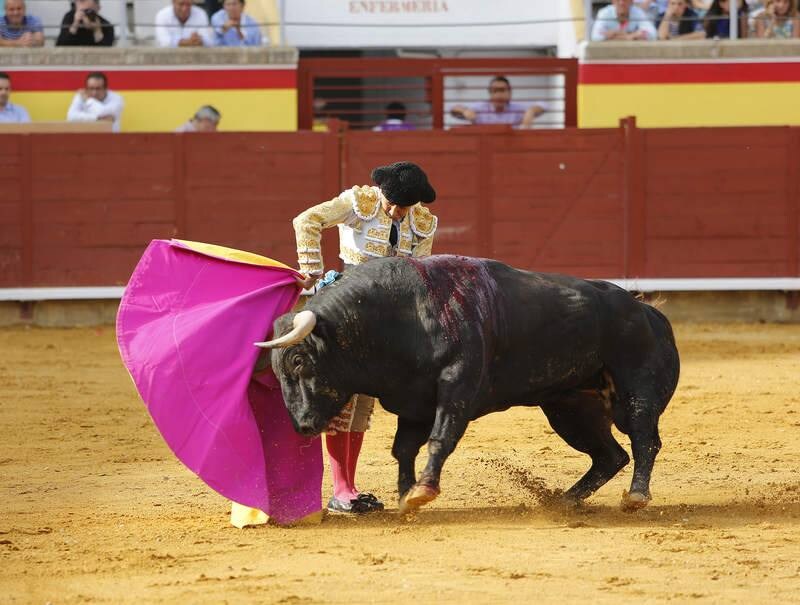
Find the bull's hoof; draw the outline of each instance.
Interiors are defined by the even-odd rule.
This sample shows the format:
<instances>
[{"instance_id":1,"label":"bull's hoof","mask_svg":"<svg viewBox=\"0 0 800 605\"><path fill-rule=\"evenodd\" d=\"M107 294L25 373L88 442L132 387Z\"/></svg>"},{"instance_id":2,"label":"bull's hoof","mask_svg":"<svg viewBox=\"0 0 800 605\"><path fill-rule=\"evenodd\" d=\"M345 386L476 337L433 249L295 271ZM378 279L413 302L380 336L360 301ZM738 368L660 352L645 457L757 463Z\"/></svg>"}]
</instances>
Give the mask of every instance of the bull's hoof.
<instances>
[{"instance_id":1,"label":"bull's hoof","mask_svg":"<svg viewBox=\"0 0 800 605\"><path fill-rule=\"evenodd\" d=\"M399 507L399 514L405 514L412 513L425 504L434 500L439 495L440 490L424 484L414 484L400 500Z\"/></svg>"},{"instance_id":2,"label":"bull's hoof","mask_svg":"<svg viewBox=\"0 0 800 605\"><path fill-rule=\"evenodd\" d=\"M621 504L620 505L622 510L626 512L634 512L643 508L650 502L651 498L650 494L644 494L637 492L632 492L630 493L626 490L624 490L622 496Z\"/></svg>"},{"instance_id":3,"label":"bull's hoof","mask_svg":"<svg viewBox=\"0 0 800 605\"><path fill-rule=\"evenodd\" d=\"M576 496L566 493L558 495L555 495L550 498L550 502L557 505L566 510L576 510L580 508L584 505L584 501Z\"/></svg>"}]
</instances>

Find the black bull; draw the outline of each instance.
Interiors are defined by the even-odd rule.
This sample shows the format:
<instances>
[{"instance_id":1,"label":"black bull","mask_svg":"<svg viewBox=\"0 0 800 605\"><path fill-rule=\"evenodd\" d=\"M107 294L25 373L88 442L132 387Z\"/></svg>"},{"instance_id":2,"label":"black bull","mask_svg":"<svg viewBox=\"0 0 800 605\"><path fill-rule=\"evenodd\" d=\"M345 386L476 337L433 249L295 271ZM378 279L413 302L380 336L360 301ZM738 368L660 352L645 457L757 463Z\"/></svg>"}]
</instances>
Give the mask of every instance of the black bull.
<instances>
[{"instance_id":1,"label":"black bull","mask_svg":"<svg viewBox=\"0 0 800 605\"><path fill-rule=\"evenodd\" d=\"M259 345L273 348L271 361L296 430L305 435L319 434L355 393L377 396L384 408L399 417L392 452L399 465L398 489L401 512L416 508L438 496L442 467L473 419L514 406L540 406L554 430L573 448L590 455L592 466L564 495L573 501L586 498L612 478L631 460L611 433L612 423L630 438L635 467L629 493L623 495L623 508L636 509L650 501L649 483L656 456L661 446L657 424L674 391L679 377L679 359L670 324L662 313L613 284L561 275L525 272L492 260L453 256L435 256L424 259L381 258L347 270L343 277L310 299L303 312L286 314L275 320L274 341ZM414 461L423 443L428 442L428 463L417 480Z\"/></svg>"}]
</instances>

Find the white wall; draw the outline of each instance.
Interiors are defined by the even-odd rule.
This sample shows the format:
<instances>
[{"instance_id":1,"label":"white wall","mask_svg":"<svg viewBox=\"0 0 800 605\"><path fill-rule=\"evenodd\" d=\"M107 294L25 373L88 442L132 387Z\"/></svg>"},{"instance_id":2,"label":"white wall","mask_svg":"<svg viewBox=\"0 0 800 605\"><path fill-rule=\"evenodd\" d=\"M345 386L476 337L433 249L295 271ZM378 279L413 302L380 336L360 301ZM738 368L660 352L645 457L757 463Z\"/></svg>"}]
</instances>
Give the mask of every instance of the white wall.
<instances>
[{"instance_id":1,"label":"white wall","mask_svg":"<svg viewBox=\"0 0 800 605\"><path fill-rule=\"evenodd\" d=\"M426 48L479 47L508 48L557 47L562 36L559 20L569 8L569 0L280 0L287 44L301 49L344 48Z\"/></svg>"}]
</instances>

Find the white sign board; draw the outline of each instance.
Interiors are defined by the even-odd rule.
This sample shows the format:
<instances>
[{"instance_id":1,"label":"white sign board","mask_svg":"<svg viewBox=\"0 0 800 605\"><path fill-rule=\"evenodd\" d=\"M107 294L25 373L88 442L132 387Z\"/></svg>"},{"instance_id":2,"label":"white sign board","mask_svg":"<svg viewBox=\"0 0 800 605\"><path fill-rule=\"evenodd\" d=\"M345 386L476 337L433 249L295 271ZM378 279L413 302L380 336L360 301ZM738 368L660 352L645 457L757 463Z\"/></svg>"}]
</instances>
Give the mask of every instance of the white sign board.
<instances>
[{"instance_id":1,"label":"white sign board","mask_svg":"<svg viewBox=\"0 0 800 605\"><path fill-rule=\"evenodd\" d=\"M283 23L287 44L301 49L316 48L405 48L490 47L499 48L520 47L527 48L556 46L559 41L559 27L563 24L565 0L282 0Z\"/></svg>"}]
</instances>

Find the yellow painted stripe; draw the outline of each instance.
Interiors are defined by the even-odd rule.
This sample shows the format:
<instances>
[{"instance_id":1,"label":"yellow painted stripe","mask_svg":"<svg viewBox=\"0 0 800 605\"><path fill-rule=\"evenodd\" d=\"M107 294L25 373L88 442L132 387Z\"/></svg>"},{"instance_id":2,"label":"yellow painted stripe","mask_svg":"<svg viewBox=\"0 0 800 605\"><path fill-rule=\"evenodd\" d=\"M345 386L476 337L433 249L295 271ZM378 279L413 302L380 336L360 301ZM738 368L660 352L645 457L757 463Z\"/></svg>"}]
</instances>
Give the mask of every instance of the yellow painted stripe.
<instances>
[{"instance_id":1,"label":"yellow painted stripe","mask_svg":"<svg viewBox=\"0 0 800 605\"><path fill-rule=\"evenodd\" d=\"M787 82L783 83L660 84L608 85L581 85L578 89L579 126L584 128L597 127L616 127L620 119L629 116L636 116L638 125L644 127L686 127L709 126L782 125L800 125L800 83Z\"/></svg>"},{"instance_id":2,"label":"yellow painted stripe","mask_svg":"<svg viewBox=\"0 0 800 605\"><path fill-rule=\"evenodd\" d=\"M123 95L125 106L123 111L121 128L123 132L157 132L172 131L189 119L200 106L210 104L219 109L222 115L220 131L295 131L297 127L297 92L293 89L251 90L189 90L167 91L125 91ZM13 102L27 108L33 121L61 121L66 119L66 113L74 95L72 92L14 92Z\"/></svg>"}]
</instances>

